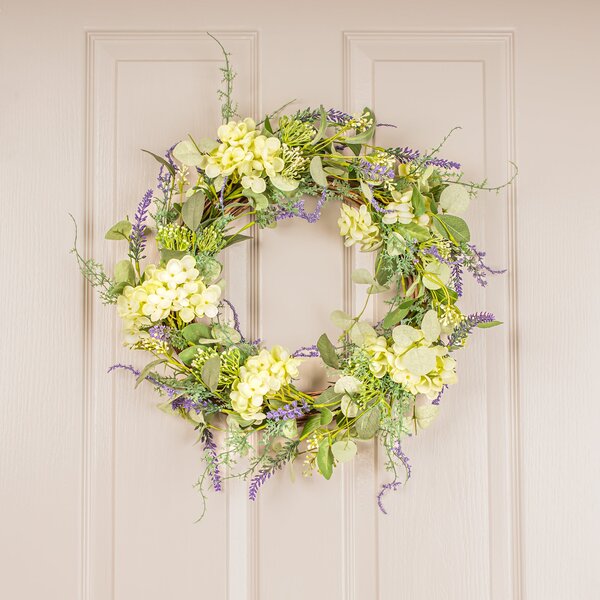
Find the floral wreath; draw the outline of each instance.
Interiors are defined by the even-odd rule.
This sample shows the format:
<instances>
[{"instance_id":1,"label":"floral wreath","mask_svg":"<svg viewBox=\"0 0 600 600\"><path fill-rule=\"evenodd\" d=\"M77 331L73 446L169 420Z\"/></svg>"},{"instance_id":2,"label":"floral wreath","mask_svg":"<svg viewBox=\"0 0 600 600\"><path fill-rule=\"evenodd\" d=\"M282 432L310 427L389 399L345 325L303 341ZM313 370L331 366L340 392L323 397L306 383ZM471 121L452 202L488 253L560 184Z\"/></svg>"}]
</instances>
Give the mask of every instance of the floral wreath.
<instances>
[{"instance_id":1,"label":"floral wreath","mask_svg":"<svg viewBox=\"0 0 600 600\"><path fill-rule=\"evenodd\" d=\"M249 498L254 501L261 486L282 466L301 457L306 475L316 471L329 480L336 465L353 459L361 441L377 438L383 447L391 480L383 485L376 499L381 510L383 493L397 488L411 476L411 466L402 446L403 439L428 426L438 412L443 391L457 380L454 351L462 347L472 330L500 324L489 312L464 315L458 307L465 270L485 287L488 274L501 273L484 265L484 254L471 244L468 226L461 216L479 190L501 189L464 181L459 164L437 157L441 146L422 154L407 147L382 148L372 142L378 123L368 107L359 116L321 107L281 116L281 109L257 123L251 118L236 120L237 107L232 100L233 71L224 47L222 123L215 138L189 139L174 145L163 157L150 153L161 164L156 191L147 190L132 219L119 220L106 234L106 239L125 241L128 256L116 264L111 278L95 260L85 259L73 248L83 275L98 290L102 303L115 305L124 325L125 346L151 354L153 359L140 370L121 363L110 368L132 371L138 382L149 381L166 400L159 407L184 419L198 431L206 464L197 484L204 500L206 487L220 492L225 478L240 477L249 480ZM315 345L291 353L278 345L268 348L244 337L234 305L225 298L219 252L249 237L242 233L252 227L274 227L281 219L300 218L314 224L325 202L341 200L338 226L345 245L376 253L374 273L359 268L352 273L352 282L367 286L368 295L391 291L388 314L376 325L343 311L335 310L330 317L341 333L336 341L323 334ZM294 385L302 358L320 356L327 367L330 384L321 394L306 394ZM161 263L142 266L149 234L154 233ZM307 213L304 197L317 196L316 209ZM226 430L222 446L217 446L214 431ZM247 215L252 221L236 228L236 221ZM259 433L258 445L250 436Z\"/></svg>"}]
</instances>

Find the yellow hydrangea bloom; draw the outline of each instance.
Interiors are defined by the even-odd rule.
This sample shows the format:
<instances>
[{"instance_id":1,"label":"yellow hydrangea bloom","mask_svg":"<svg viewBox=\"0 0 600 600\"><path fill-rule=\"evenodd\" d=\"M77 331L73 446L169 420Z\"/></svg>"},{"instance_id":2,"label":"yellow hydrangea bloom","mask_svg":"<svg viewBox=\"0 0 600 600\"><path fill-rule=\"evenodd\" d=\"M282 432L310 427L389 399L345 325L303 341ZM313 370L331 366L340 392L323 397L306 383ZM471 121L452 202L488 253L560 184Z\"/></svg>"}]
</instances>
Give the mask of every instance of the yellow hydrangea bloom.
<instances>
[{"instance_id":1,"label":"yellow hydrangea bloom","mask_svg":"<svg viewBox=\"0 0 600 600\"><path fill-rule=\"evenodd\" d=\"M359 243L363 252L373 251L382 245L382 240L379 233L379 229L372 221L371 215L365 205L361 205L359 209L343 204L342 203L338 225L341 235L345 237L344 245L348 247L353 245Z\"/></svg>"}]
</instances>

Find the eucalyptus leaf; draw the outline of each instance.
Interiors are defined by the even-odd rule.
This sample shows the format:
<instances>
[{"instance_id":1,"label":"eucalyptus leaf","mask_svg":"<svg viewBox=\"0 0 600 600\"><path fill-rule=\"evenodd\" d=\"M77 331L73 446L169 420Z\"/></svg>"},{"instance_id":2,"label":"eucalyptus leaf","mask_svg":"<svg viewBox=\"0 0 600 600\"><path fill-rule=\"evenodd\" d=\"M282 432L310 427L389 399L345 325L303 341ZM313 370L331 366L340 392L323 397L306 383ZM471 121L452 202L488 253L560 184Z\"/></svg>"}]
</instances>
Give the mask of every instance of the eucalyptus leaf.
<instances>
[{"instance_id":1,"label":"eucalyptus leaf","mask_svg":"<svg viewBox=\"0 0 600 600\"><path fill-rule=\"evenodd\" d=\"M182 218L184 223L190 230L195 231L200 227L204 210L205 202L205 195L202 191L198 191L188 198L182 207Z\"/></svg>"},{"instance_id":2,"label":"eucalyptus leaf","mask_svg":"<svg viewBox=\"0 0 600 600\"><path fill-rule=\"evenodd\" d=\"M379 406L377 404L359 416L355 424L356 431L359 438L364 439L371 439L375 434L379 428L380 418L381 414Z\"/></svg>"},{"instance_id":3,"label":"eucalyptus leaf","mask_svg":"<svg viewBox=\"0 0 600 600\"><path fill-rule=\"evenodd\" d=\"M129 259L125 259L120 261L115 265L114 272L114 278L117 283L125 282L126 283L133 286L135 285L135 273L133 265Z\"/></svg>"},{"instance_id":4,"label":"eucalyptus leaf","mask_svg":"<svg viewBox=\"0 0 600 600\"><path fill-rule=\"evenodd\" d=\"M189 140L183 140L174 147L172 154L174 158L184 165L191 167L199 166L202 160L202 156L194 143Z\"/></svg>"},{"instance_id":5,"label":"eucalyptus leaf","mask_svg":"<svg viewBox=\"0 0 600 600\"><path fill-rule=\"evenodd\" d=\"M447 186L442 192L440 196L439 205L443 210L456 214L465 212L470 204L470 196L465 186L455 183Z\"/></svg>"},{"instance_id":6,"label":"eucalyptus leaf","mask_svg":"<svg viewBox=\"0 0 600 600\"><path fill-rule=\"evenodd\" d=\"M160 248L161 263L166 263L172 259L180 259L188 253L184 251L171 250L164 248Z\"/></svg>"},{"instance_id":7,"label":"eucalyptus leaf","mask_svg":"<svg viewBox=\"0 0 600 600\"><path fill-rule=\"evenodd\" d=\"M313 180L319 185L326 188L328 184L326 175L323 168L321 157L317 155L312 158L310 162L310 173Z\"/></svg>"},{"instance_id":8,"label":"eucalyptus leaf","mask_svg":"<svg viewBox=\"0 0 600 600\"><path fill-rule=\"evenodd\" d=\"M195 357L197 353L201 346L197 345L194 345L183 350L178 354L179 358L185 365L189 366Z\"/></svg>"},{"instance_id":9,"label":"eucalyptus leaf","mask_svg":"<svg viewBox=\"0 0 600 600\"><path fill-rule=\"evenodd\" d=\"M127 220L122 220L113 225L105 234L105 239L110 240L129 240L132 228L132 224Z\"/></svg>"},{"instance_id":10,"label":"eucalyptus leaf","mask_svg":"<svg viewBox=\"0 0 600 600\"><path fill-rule=\"evenodd\" d=\"M415 420L418 426L423 429L428 427L438 414L439 412L439 406L431 404L421 405L422 406L417 405L415 408Z\"/></svg>"},{"instance_id":11,"label":"eucalyptus leaf","mask_svg":"<svg viewBox=\"0 0 600 600\"><path fill-rule=\"evenodd\" d=\"M441 327L436 310L433 309L426 312L424 316L420 327L426 340L432 343L439 339L441 331Z\"/></svg>"},{"instance_id":12,"label":"eucalyptus leaf","mask_svg":"<svg viewBox=\"0 0 600 600\"><path fill-rule=\"evenodd\" d=\"M418 347L408 350L403 357L403 362L406 369L412 374L418 376L423 376L435 369L437 355L434 349L429 347Z\"/></svg>"},{"instance_id":13,"label":"eucalyptus leaf","mask_svg":"<svg viewBox=\"0 0 600 600\"><path fill-rule=\"evenodd\" d=\"M388 313L384 319L382 324L384 328L388 329L393 327L398 324L401 320L405 318L409 311L409 308L403 308L399 307Z\"/></svg>"},{"instance_id":14,"label":"eucalyptus leaf","mask_svg":"<svg viewBox=\"0 0 600 600\"><path fill-rule=\"evenodd\" d=\"M320 415L321 413L321 417L320 421L322 426L326 426L332 422L333 418L333 413L329 408L325 407L324 407L320 409L319 408Z\"/></svg>"},{"instance_id":15,"label":"eucalyptus leaf","mask_svg":"<svg viewBox=\"0 0 600 600\"><path fill-rule=\"evenodd\" d=\"M406 248L406 243L404 239L400 234L396 232L392 232L388 239L386 247L388 256L397 256L403 254Z\"/></svg>"},{"instance_id":16,"label":"eucalyptus leaf","mask_svg":"<svg viewBox=\"0 0 600 600\"><path fill-rule=\"evenodd\" d=\"M363 180L361 180L360 183L361 190L363 194L367 200L372 201L373 199L373 192L370 186Z\"/></svg>"},{"instance_id":17,"label":"eucalyptus leaf","mask_svg":"<svg viewBox=\"0 0 600 600\"><path fill-rule=\"evenodd\" d=\"M278 189L284 192L294 191L298 188L300 181L298 180L294 180L277 174L270 176L271 183Z\"/></svg>"},{"instance_id":18,"label":"eucalyptus leaf","mask_svg":"<svg viewBox=\"0 0 600 600\"><path fill-rule=\"evenodd\" d=\"M324 438L320 443L317 455L317 464L319 472L323 475L324 478L328 480L332 476L333 470L333 458L332 449L328 438Z\"/></svg>"},{"instance_id":19,"label":"eucalyptus leaf","mask_svg":"<svg viewBox=\"0 0 600 600\"><path fill-rule=\"evenodd\" d=\"M357 446L353 441L349 440L345 440L341 441L337 441L331 446L331 450L335 459L341 462L347 462L353 459L357 452Z\"/></svg>"},{"instance_id":20,"label":"eucalyptus leaf","mask_svg":"<svg viewBox=\"0 0 600 600\"><path fill-rule=\"evenodd\" d=\"M451 275L451 271L449 266L443 263L436 261L431 261L426 267L422 275L423 285L430 290L435 290L439 289L447 284Z\"/></svg>"},{"instance_id":21,"label":"eucalyptus leaf","mask_svg":"<svg viewBox=\"0 0 600 600\"><path fill-rule=\"evenodd\" d=\"M354 322L354 319L349 315L343 311L339 310L334 310L331 314L330 318L333 324L343 330L347 330Z\"/></svg>"},{"instance_id":22,"label":"eucalyptus leaf","mask_svg":"<svg viewBox=\"0 0 600 600\"><path fill-rule=\"evenodd\" d=\"M336 369L340 368L339 367L339 360L334 346L325 333L323 333L319 338L317 342L317 347L319 351L321 357L324 363Z\"/></svg>"},{"instance_id":23,"label":"eucalyptus leaf","mask_svg":"<svg viewBox=\"0 0 600 600\"><path fill-rule=\"evenodd\" d=\"M206 324L202 323L191 323L182 329L181 332L184 338L189 342L193 344L198 344L200 339L211 338L211 327Z\"/></svg>"},{"instance_id":24,"label":"eucalyptus leaf","mask_svg":"<svg viewBox=\"0 0 600 600\"><path fill-rule=\"evenodd\" d=\"M212 337L216 340L227 345L235 344L241 341L241 335L233 328L229 326L222 324L215 324L212 328Z\"/></svg>"},{"instance_id":25,"label":"eucalyptus leaf","mask_svg":"<svg viewBox=\"0 0 600 600\"><path fill-rule=\"evenodd\" d=\"M221 361L219 355L215 356L212 356L206 360L202 368L201 375L202 380L207 386L210 391L215 392L217 389L219 381L220 369Z\"/></svg>"},{"instance_id":26,"label":"eucalyptus leaf","mask_svg":"<svg viewBox=\"0 0 600 600\"><path fill-rule=\"evenodd\" d=\"M377 334L373 327L367 323L362 321L354 324L350 330L350 337L353 342L354 343L359 346L364 346L370 344L377 338Z\"/></svg>"},{"instance_id":27,"label":"eucalyptus leaf","mask_svg":"<svg viewBox=\"0 0 600 600\"><path fill-rule=\"evenodd\" d=\"M354 283L361 284L372 284L376 282L373 276L368 269L363 268L359 268L352 271L351 278Z\"/></svg>"},{"instance_id":28,"label":"eucalyptus leaf","mask_svg":"<svg viewBox=\"0 0 600 600\"><path fill-rule=\"evenodd\" d=\"M202 153L209 153L218 148L219 147L219 143L212 139L208 138L201 138L196 144L198 150Z\"/></svg>"},{"instance_id":29,"label":"eucalyptus leaf","mask_svg":"<svg viewBox=\"0 0 600 600\"><path fill-rule=\"evenodd\" d=\"M462 218L452 215L445 215L439 214L434 216L434 225L437 231L444 237L455 241L458 243L470 241L470 232L466 223Z\"/></svg>"},{"instance_id":30,"label":"eucalyptus leaf","mask_svg":"<svg viewBox=\"0 0 600 600\"><path fill-rule=\"evenodd\" d=\"M323 391L314 401L314 404L317 406L327 405L328 406L334 406L339 403L342 396L342 394L336 392L333 386Z\"/></svg>"}]
</instances>

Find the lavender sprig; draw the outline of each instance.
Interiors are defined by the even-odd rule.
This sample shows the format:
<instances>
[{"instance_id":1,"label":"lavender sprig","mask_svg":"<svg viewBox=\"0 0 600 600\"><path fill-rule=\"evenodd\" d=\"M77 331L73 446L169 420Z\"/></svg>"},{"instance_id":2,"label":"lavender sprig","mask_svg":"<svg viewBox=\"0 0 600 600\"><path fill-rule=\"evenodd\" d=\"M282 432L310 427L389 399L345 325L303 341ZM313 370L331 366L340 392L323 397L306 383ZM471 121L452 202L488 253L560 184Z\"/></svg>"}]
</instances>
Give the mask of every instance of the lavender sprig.
<instances>
[{"instance_id":1,"label":"lavender sprig","mask_svg":"<svg viewBox=\"0 0 600 600\"><path fill-rule=\"evenodd\" d=\"M383 165L375 164L364 159L361 159L358 165L365 179L378 182L382 182L394 178L394 169Z\"/></svg>"},{"instance_id":2,"label":"lavender sprig","mask_svg":"<svg viewBox=\"0 0 600 600\"><path fill-rule=\"evenodd\" d=\"M296 449L299 443L298 441L292 441L285 446L280 452L273 457L267 459L267 463L250 482L249 489L249 499L255 501L257 497L259 490L264 484L269 479L279 470L292 459L295 454Z\"/></svg>"},{"instance_id":3,"label":"lavender sprig","mask_svg":"<svg viewBox=\"0 0 600 600\"><path fill-rule=\"evenodd\" d=\"M223 299L223 302L229 307L232 312L234 320L234 325L233 323L234 328L241 337L241 341L246 341L241 331L241 328L239 316L233 304L227 299Z\"/></svg>"},{"instance_id":4,"label":"lavender sprig","mask_svg":"<svg viewBox=\"0 0 600 600\"><path fill-rule=\"evenodd\" d=\"M321 210L326 200L326 194L327 190L323 188L323 191L317 202L315 209L312 213L307 213L305 209L305 202L303 198L293 204L291 208L287 208L277 207L278 211L275 216L275 220L278 221L291 218L299 217L312 224L318 221L321 215Z\"/></svg>"},{"instance_id":5,"label":"lavender sprig","mask_svg":"<svg viewBox=\"0 0 600 600\"><path fill-rule=\"evenodd\" d=\"M151 327L148 331L150 337L159 341L167 343L170 341L171 329L168 325L159 324Z\"/></svg>"},{"instance_id":6,"label":"lavender sprig","mask_svg":"<svg viewBox=\"0 0 600 600\"><path fill-rule=\"evenodd\" d=\"M157 179L157 187L164 195L168 195L172 177L171 172L163 165L161 165ZM172 145L167 151L164 156L167 161L174 171L176 172L178 168L173 160L172 156L172 152L176 145Z\"/></svg>"},{"instance_id":7,"label":"lavender sprig","mask_svg":"<svg viewBox=\"0 0 600 600\"><path fill-rule=\"evenodd\" d=\"M469 251L464 251L462 258L462 262L464 266L473 276L478 284L483 287L488 285L487 276L489 274L495 275L505 273L507 270L496 270L489 267L484 263L485 252L477 249L475 245L471 244L468 244Z\"/></svg>"},{"instance_id":8,"label":"lavender sprig","mask_svg":"<svg viewBox=\"0 0 600 600\"><path fill-rule=\"evenodd\" d=\"M462 322L453 330L448 339L447 346L450 347L458 347L463 345L466 339L471 333L473 329L481 323L486 323L494 321L495 319L494 315L488 312L482 312L480 313L474 313L466 316Z\"/></svg>"},{"instance_id":9,"label":"lavender sprig","mask_svg":"<svg viewBox=\"0 0 600 600\"><path fill-rule=\"evenodd\" d=\"M220 473L218 456L217 453L217 446L214 440L212 432L207 427L202 434L202 440L204 448L205 459L210 476L214 491L218 492L222 492L222 478Z\"/></svg>"},{"instance_id":10,"label":"lavender sprig","mask_svg":"<svg viewBox=\"0 0 600 600\"><path fill-rule=\"evenodd\" d=\"M439 405L441 398L448 387L448 385L444 383L440 391L436 397L432 402L433 405Z\"/></svg>"},{"instance_id":11,"label":"lavender sprig","mask_svg":"<svg viewBox=\"0 0 600 600\"><path fill-rule=\"evenodd\" d=\"M460 170L461 164L457 162L441 158L430 158L432 159L427 159L424 163L425 166L433 166L448 170L453 169Z\"/></svg>"},{"instance_id":12,"label":"lavender sprig","mask_svg":"<svg viewBox=\"0 0 600 600\"><path fill-rule=\"evenodd\" d=\"M418 160L420 156L420 150L415 150L407 146L403 148L390 148L386 149L386 153L393 155L400 163L405 164Z\"/></svg>"},{"instance_id":13,"label":"lavender sprig","mask_svg":"<svg viewBox=\"0 0 600 600\"><path fill-rule=\"evenodd\" d=\"M382 486L377 496L377 503L380 510L383 514L388 514L383 505L383 497L387 492L396 490L411 477L412 469L408 456L403 451L399 440L396 440L392 447L392 452L400 461L404 467L406 472L406 478L404 482L400 481L395 477L393 481L382 485Z\"/></svg>"},{"instance_id":14,"label":"lavender sprig","mask_svg":"<svg viewBox=\"0 0 600 600\"><path fill-rule=\"evenodd\" d=\"M136 262L146 257L142 254L144 252L147 240L146 235L146 228L145 223L153 195L153 190L149 189L145 194L139 204L135 214L129 239L129 257Z\"/></svg>"},{"instance_id":15,"label":"lavender sprig","mask_svg":"<svg viewBox=\"0 0 600 600\"><path fill-rule=\"evenodd\" d=\"M312 345L310 346L305 346L301 347L295 351L292 355L292 357L297 358L308 358L317 357L321 355L316 345Z\"/></svg>"},{"instance_id":16,"label":"lavender sprig","mask_svg":"<svg viewBox=\"0 0 600 600\"><path fill-rule=\"evenodd\" d=\"M276 410L270 411L266 413L267 418L275 421L295 419L301 417L311 409L305 400L300 406L297 401L294 401L289 404L283 406Z\"/></svg>"}]
</instances>

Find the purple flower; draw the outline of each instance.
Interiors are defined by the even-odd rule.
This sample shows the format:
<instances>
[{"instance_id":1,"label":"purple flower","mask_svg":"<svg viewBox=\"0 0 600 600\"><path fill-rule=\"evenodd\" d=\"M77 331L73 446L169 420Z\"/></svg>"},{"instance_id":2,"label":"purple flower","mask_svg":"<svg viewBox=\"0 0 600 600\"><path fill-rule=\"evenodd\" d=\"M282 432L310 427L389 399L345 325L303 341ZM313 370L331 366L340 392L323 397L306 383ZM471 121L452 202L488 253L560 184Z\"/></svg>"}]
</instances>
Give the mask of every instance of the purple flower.
<instances>
[{"instance_id":1,"label":"purple flower","mask_svg":"<svg viewBox=\"0 0 600 600\"><path fill-rule=\"evenodd\" d=\"M432 158L425 161L424 166L434 166L445 169L453 169L460 170L461 164L456 162L441 158Z\"/></svg>"},{"instance_id":2,"label":"purple flower","mask_svg":"<svg viewBox=\"0 0 600 600\"><path fill-rule=\"evenodd\" d=\"M219 468L219 462L217 452L217 447L211 431L207 428L203 430L202 439L204 447L205 457L209 471L213 487L216 492L222 491L222 479Z\"/></svg>"},{"instance_id":3,"label":"purple flower","mask_svg":"<svg viewBox=\"0 0 600 600\"><path fill-rule=\"evenodd\" d=\"M414 150L408 146L404 148L391 148L386 150L386 152L395 156L400 163L405 164L416 161L420 156L420 150Z\"/></svg>"},{"instance_id":4,"label":"purple flower","mask_svg":"<svg viewBox=\"0 0 600 600\"><path fill-rule=\"evenodd\" d=\"M343 125L348 121L352 119L352 115L342 111L335 109L329 109L327 112L327 116L328 120L334 123Z\"/></svg>"},{"instance_id":5,"label":"purple flower","mask_svg":"<svg viewBox=\"0 0 600 600\"><path fill-rule=\"evenodd\" d=\"M305 400L300 406L296 400L291 403L283 406L276 410L267 412L266 414L267 418L275 421L284 420L288 420L298 418L309 412L310 408Z\"/></svg>"},{"instance_id":6,"label":"purple flower","mask_svg":"<svg viewBox=\"0 0 600 600\"><path fill-rule=\"evenodd\" d=\"M157 179L157 188L166 195L168 193L171 182L172 176L170 171L163 165L161 165ZM164 156L167 161L174 171L177 171L177 167L172 158L172 152L176 145L172 145L167 151Z\"/></svg>"},{"instance_id":7,"label":"purple flower","mask_svg":"<svg viewBox=\"0 0 600 600\"><path fill-rule=\"evenodd\" d=\"M311 346L304 346L296 350L292 355L292 357L296 358L300 357L305 358L316 357L320 356L319 350L315 344Z\"/></svg>"},{"instance_id":8,"label":"purple flower","mask_svg":"<svg viewBox=\"0 0 600 600\"><path fill-rule=\"evenodd\" d=\"M444 384L441 389L439 393L436 397L432 402L433 405L439 405L441 398L443 394L448 387L448 385L446 384Z\"/></svg>"},{"instance_id":9,"label":"purple flower","mask_svg":"<svg viewBox=\"0 0 600 600\"><path fill-rule=\"evenodd\" d=\"M460 260L457 260L451 267L451 275L449 283L450 287L455 290L455 291L460 298L463 293L462 268Z\"/></svg>"},{"instance_id":10,"label":"purple flower","mask_svg":"<svg viewBox=\"0 0 600 600\"><path fill-rule=\"evenodd\" d=\"M133 260L138 261L146 257L142 254L145 248L146 244L145 222L148 215L148 211L152 200L153 190L149 189L145 194L139 204L135 214L129 239L129 257Z\"/></svg>"},{"instance_id":11,"label":"purple flower","mask_svg":"<svg viewBox=\"0 0 600 600\"><path fill-rule=\"evenodd\" d=\"M167 343L170 341L171 328L165 325L159 324L151 327L148 331L150 337L159 341Z\"/></svg>"},{"instance_id":12,"label":"purple flower","mask_svg":"<svg viewBox=\"0 0 600 600\"><path fill-rule=\"evenodd\" d=\"M362 158L359 163L359 167L365 179L380 182L394 178L394 169L384 165L380 165L372 163Z\"/></svg>"},{"instance_id":13,"label":"purple flower","mask_svg":"<svg viewBox=\"0 0 600 600\"><path fill-rule=\"evenodd\" d=\"M389 491L395 491L404 483L400 481L395 477L393 481L382 485L381 489L377 496L377 503L379 508L383 514L388 514L383 505L383 496ZM392 452L400 461L403 465L406 471L406 482L411 476L412 468L410 464L409 459L403 451L399 440L396 440L392 447Z\"/></svg>"},{"instance_id":14,"label":"purple flower","mask_svg":"<svg viewBox=\"0 0 600 600\"><path fill-rule=\"evenodd\" d=\"M306 213L304 199L301 199L294 203L291 208L285 208L277 207L278 212L275 216L275 220L278 221L290 218L299 217L310 223L314 223L319 220L321 214L321 210L326 200L326 187L322 192L315 209L312 213Z\"/></svg>"},{"instance_id":15,"label":"purple flower","mask_svg":"<svg viewBox=\"0 0 600 600\"><path fill-rule=\"evenodd\" d=\"M239 316L234 306L229 300L223 299L223 302L228 305L228 306L232 312L234 320L234 328L241 337L242 341L246 340L242 334L240 327L240 321Z\"/></svg>"},{"instance_id":16,"label":"purple flower","mask_svg":"<svg viewBox=\"0 0 600 600\"><path fill-rule=\"evenodd\" d=\"M479 251L474 244L468 244L469 251L463 253L462 262L464 266L473 276L479 285L483 287L487 286L487 274L501 274L507 271L505 270L495 270L487 266L483 260L486 255L485 251Z\"/></svg>"},{"instance_id":17,"label":"purple flower","mask_svg":"<svg viewBox=\"0 0 600 600\"><path fill-rule=\"evenodd\" d=\"M474 313L467 316L464 319L453 331L448 338L447 346L449 347L462 345L462 344L466 338L478 324L495 321L494 315L488 312L482 312L480 313Z\"/></svg>"}]
</instances>

